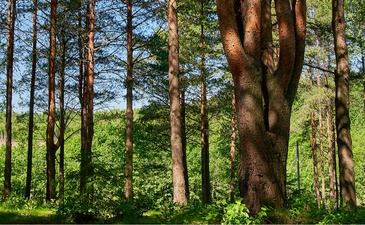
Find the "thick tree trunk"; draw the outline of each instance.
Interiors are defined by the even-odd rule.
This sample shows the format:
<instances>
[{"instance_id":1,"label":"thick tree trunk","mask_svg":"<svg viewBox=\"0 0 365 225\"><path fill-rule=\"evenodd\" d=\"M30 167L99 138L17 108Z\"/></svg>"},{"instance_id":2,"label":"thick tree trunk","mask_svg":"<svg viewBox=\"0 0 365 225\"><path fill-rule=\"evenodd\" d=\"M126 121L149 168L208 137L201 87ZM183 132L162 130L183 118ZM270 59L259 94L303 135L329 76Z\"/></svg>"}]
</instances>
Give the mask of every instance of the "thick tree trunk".
<instances>
[{"instance_id":1,"label":"thick tree trunk","mask_svg":"<svg viewBox=\"0 0 365 225\"><path fill-rule=\"evenodd\" d=\"M133 54L132 31L133 33L132 24L132 0L127 0L127 59L127 76L126 80L127 88L127 92L126 99L127 97L126 118L126 162L125 173L126 177L125 190L125 195L128 200L131 200L133 196L133 103Z\"/></svg>"},{"instance_id":2,"label":"thick tree trunk","mask_svg":"<svg viewBox=\"0 0 365 225\"><path fill-rule=\"evenodd\" d=\"M49 201L56 198L56 193L55 170L55 155L57 148L54 142L55 132L54 133L55 125L56 114L55 91L55 81L56 59L56 32L57 0L51 0L51 7L50 22L51 20L50 29L50 48L49 52L48 91L48 113L46 137L47 151L47 156L46 154L47 162L47 183L46 200Z\"/></svg>"},{"instance_id":3,"label":"thick tree trunk","mask_svg":"<svg viewBox=\"0 0 365 225\"><path fill-rule=\"evenodd\" d=\"M234 91L232 91L232 105L231 124L231 131L230 150L231 164L230 183L230 202L232 202L233 203L235 199L234 196L235 177L236 171L236 165L235 160L236 156L236 126L237 128L236 121L236 104Z\"/></svg>"},{"instance_id":4,"label":"thick tree trunk","mask_svg":"<svg viewBox=\"0 0 365 225\"><path fill-rule=\"evenodd\" d=\"M181 115L179 91L179 57L178 53L179 47L178 30L177 7L177 0L168 0L168 23L169 45L169 84L170 106L171 139L172 157L172 163L174 202L179 205L186 205L189 198L186 181L187 172L184 167L184 153L182 148L181 127Z\"/></svg>"},{"instance_id":5,"label":"thick tree trunk","mask_svg":"<svg viewBox=\"0 0 365 225\"><path fill-rule=\"evenodd\" d=\"M218 0L217 4L219 23L223 45L232 74L237 104L237 115L240 144L239 186L241 195L251 214L257 213L263 204L275 207L283 207L286 202L286 162L288 150L289 133L291 109L297 89L304 56L305 30L305 24L306 14L305 1L295 0L291 3L285 0L275 1L275 8L278 22L280 54L275 71L267 61L267 56L263 55L266 45L267 37L270 37L271 29L267 29L267 24L271 16L268 6L272 2L253 0L246 1L232 0L226 1ZM272 56L271 61L275 61Z\"/></svg>"},{"instance_id":6,"label":"thick tree trunk","mask_svg":"<svg viewBox=\"0 0 365 225\"><path fill-rule=\"evenodd\" d=\"M37 23L38 1L39 0L33 0L33 27L32 50L32 64L31 79L30 90L29 113L28 136L28 149L27 168L26 189L25 194L25 198L30 198L31 189L32 173L33 141L34 119L34 107L35 89L35 85L37 61L37 34L38 32Z\"/></svg>"},{"instance_id":7,"label":"thick tree trunk","mask_svg":"<svg viewBox=\"0 0 365 225\"><path fill-rule=\"evenodd\" d=\"M212 202L211 194L210 175L209 164L209 124L208 111L206 83L206 60L205 53L206 43L205 36L204 25L202 22L201 27L201 70L201 161L202 183L202 198L204 205ZM203 0L201 2L201 14L203 20L204 18L204 9L205 1Z\"/></svg>"},{"instance_id":8,"label":"thick tree trunk","mask_svg":"<svg viewBox=\"0 0 365 225\"><path fill-rule=\"evenodd\" d=\"M8 0L8 11L7 26L8 30L7 51L7 70L6 74L7 78L6 87L6 151L5 156L4 185L3 198L5 199L9 197L11 192L11 178L12 164L11 166L12 156L12 99L13 91L12 93L13 83L13 73L14 51L14 31L16 15L16 0Z\"/></svg>"},{"instance_id":9,"label":"thick tree trunk","mask_svg":"<svg viewBox=\"0 0 365 225\"><path fill-rule=\"evenodd\" d=\"M332 12L333 10L332 21L333 31L336 61L337 70L335 72L335 76L336 92L335 103L337 142L339 158L340 182L341 204L348 207L356 206L356 198L355 183L354 166L352 148L352 142L350 130L349 103L349 80L350 73L345 30L346 23L344 13L344 0L332 0Z\"/></svg>"},{"instance_id":10,"label":"thick tree trunk","mask_svg":"<svg viewBox=\"0 0 365 225\"><path fill-rule=\"evenodd\" d=\"M315 114L313 110L311 113L311 118L312 136L312 149L313 167L313 173L315 190L315 194L317 203L317 207L320 208L321 204L320 199L321 199L320 195L319 186L318 166L317 151L316 131L315 116Z\"/></svg>"}]
</instances>

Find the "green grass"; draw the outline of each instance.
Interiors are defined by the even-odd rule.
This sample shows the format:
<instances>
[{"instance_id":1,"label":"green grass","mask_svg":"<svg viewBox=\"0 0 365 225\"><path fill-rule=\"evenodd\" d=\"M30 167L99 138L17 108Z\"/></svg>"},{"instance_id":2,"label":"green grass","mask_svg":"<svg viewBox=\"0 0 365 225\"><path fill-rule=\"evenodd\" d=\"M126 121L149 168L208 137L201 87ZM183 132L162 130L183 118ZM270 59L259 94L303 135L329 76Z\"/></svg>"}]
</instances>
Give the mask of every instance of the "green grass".
<instances>
[{"instance_id":1,"label":"green grass","mask_svg":"<svg viewBox=\"0 0 365 225\"><path fill-rule=\"evenodd\" d=\"M50 204L45 204L36 206L31 204L29 205L24 204L17 206L0 202L0 224L70 224L78 222L83 223L110 224L203 224L219 224L222 222L223 210L222 206L213 204L205 206L197 204L191 204L181 207L171 205L160 209L150 210L139 216L133 213L114 215L100 215L92 220L77 221L74 217L76 212L72 210L68 216L57 213L57 206ZM307 205L304 201L300 201L295 204L297 205L282 209L268 210L267 216L263 217L262 223L271 224L342 224L346 223L357 224L365 224L365 208L360 206L351 211L344 209L333 210L325 209L320 209L309 207L301 207ZM225 208L225 211L229 208Z\"/></svg>"},{"instance_id":2,"label":"green grass","mask_svg":"<svg viewBox=\"0 0 365 225\"><path fill-rule=\"evenodd\" d=\"M39 209L34 209L28 210L24 209L6 208L2 207L0 210L0 223L5 224L47 224L62 223L67 222L63 220L63 219L56 215L56 211L52 209L43 208Z\"/></svg>"}]
</instances>

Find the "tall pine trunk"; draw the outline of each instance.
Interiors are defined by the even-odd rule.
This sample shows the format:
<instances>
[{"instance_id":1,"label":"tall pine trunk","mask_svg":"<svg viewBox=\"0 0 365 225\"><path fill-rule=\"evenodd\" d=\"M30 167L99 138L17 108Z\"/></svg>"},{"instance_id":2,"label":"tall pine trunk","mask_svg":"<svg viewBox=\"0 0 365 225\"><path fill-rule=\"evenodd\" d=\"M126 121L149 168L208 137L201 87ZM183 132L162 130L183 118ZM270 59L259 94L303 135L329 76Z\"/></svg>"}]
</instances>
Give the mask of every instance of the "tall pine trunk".
<instances>
[{"instance_id":1,"label":"tall pine trunk","mask_svg":"<svg viewBox=\"0 0 365 225\"><path fill-rule=\"evenodd\" d=\"M34 119L34 109L35 87L37 60L37 34L38 32L37 23L38 1L39 0L33 0L33 27L32 50L32 62L31 79L30 90L29 113L28 136L28 149L27 168L26 189L25 194L25 198L30 198L31 189L32 173L33 141Z\"/></svg>"},{"instance_id":2,"label":"tall pine trunk","mask_svg":"<svg viewBox=\"0 0 365 225\"><path fill-rule=\"evenodd\" d=\"M322 111L323 113L322 106L322 99L320 95L318 102L318 112L319 134L319 143L320 157L321 177L321 198L323 206L327 205L326 204L326 194L325 189L326 191L325 182L325 174L324 169L325 171L324 164L325 159L324 154L323 135L323 118ZM322 87L321 86L321 76L319 71L317 71L317 87L321 92Z\"/></svg>"},{"instance_id":3,"label":"tall pine trunk","mask_svg":"<svg viewBox=\"0 0 365 225\"><path fill-rule=\"evenodd\" d=\"M93 108L94 90L94 44L95 28L94 30L95 22L95 0L90 0L86 2L86 27L87 33L86 42L86 46L84 58L83 97L82 112L82 140L80 173L80 193L84 198L86 202L91 202L93 199L93 193L92 178L94 169L92 163L92 143L94 132Z\"/></svg>"},{"instance_id":4,"label":"tall pine trunk","mask_svg":"<svg viewBox=\"0 0 365 225\"><path fill-rule=\"evenodd\" d=\"M209 121L208 114L207 93L206 86L207 84L206 79L207 81L206 66L206 58L205 54L206 48L206 42L204 26L203 20L204 22L205 16L204 18L205 13L204 8L205 4L205 0L201 0L201 32L200 36L201 42L201 161L202 183L202 199L204 204L210 203L212 201L211 196L210 174L209 165Z\"/></svg>"},{"instance_id":5,"label":"tall pine trunk","mask_svg":"<svg viewBox=\"0 0 365 225\"><path fill-rule=\"evenodd\" d=\"M132 0L127 0L127 76L126 80L127 92L126 99L127 97L126 118L126 162L125 173L126 177L125 190L125 195L127 200L131 200L133 196L133 103L133 50L132 35L133 31L132 26Z\"/></svg>"},{"instance_id":6,"label":"tall pine trunk","mask_svg":"<svg viewBox=\"0 0 365 225\"><path fill-rule=\"evenodd\" d=\"M56 60L56 28L57 6L57 0L51 0L50 29L50 39L49 58L48 81L48 111L47 128L46 135L47 153L46 157L47 161L47 175L46 196L46 200L49 201L56 198L56 183L55 178L56 168L55 170L56 153L57 147L54 142L55 133L56 113L55 90L55 82Z\"/></svg>"},{"instance_id":7,"label":"tall pine trunk","mask_svg":"<svg viewBox=\"0 0 365 225\"><path fill-rule=\"evenodd\" d=\"M5 199L9 197L11 192L11 184L12 162L12 113L13 77L14 48L14 31L16 15L16 0L8 0L8 10L7 27L8 31L7 50L7 54L6 87L6 151L5 156L4 185L3 198Z\"/></svg>"},{"instance_id":8,"label":"tall pine trunk","mask_svg":"<svg viewBox=\"0 0 365 225\"><path fill-rule=\"evenodd\" d=\"M336 87L335 106L336 120L337 142L339 162L341 203L345 206L350 207L356 206L356 198L355 183L354 166L352 148L352 142L350 130L349 103L349 90L350 72L345 29L346 25L344 13L344 0L332 0L332 23L336 60L335 83Z\"/></svg>"},{"instance_id":9,"label":"tall pine trunk","mask_svg":"<svg viewBox=\"0 0 365 225\"><path fill-rule=\"evenodd\" d=\"M168 0L168 25L169 47L169 85L170 107L171 140L172 158L173 189L174 202L179 205L186 205L189 197L187 183L186 184L187 171L184 166L184 160L186 157L182 148L181 125L181 112L180 105L179 82L179 46L178 29L177 6L177 0Z\"/></svg>"},{"instance_id":10,"label":"tall pine trunk","mask_svg":"<svg viewBox=\"0 0 365 225\"><path fill-rule=\"evenodd\" d=\"M66 57L66 53L67 41L65 35L66 30L61 30L61 35L60 33L61 39L61 48L60 71L59 86L58 84L59 90L59 99L60 121L59 119L60 126L60 130L58 138L58 145L60 149L59 158L59 199L62 204L64 200L64 138L66 128L65 113L65 79Z\"/></svg>"}]
</instances>

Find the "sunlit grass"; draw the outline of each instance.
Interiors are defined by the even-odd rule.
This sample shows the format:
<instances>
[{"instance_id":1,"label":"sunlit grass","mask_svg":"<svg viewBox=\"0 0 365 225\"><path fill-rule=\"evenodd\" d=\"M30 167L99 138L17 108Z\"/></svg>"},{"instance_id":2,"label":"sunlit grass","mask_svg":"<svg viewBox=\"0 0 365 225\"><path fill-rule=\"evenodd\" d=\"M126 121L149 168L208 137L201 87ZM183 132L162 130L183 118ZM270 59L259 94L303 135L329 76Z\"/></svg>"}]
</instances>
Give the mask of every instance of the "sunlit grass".
<instances>
[{"instance_id":1,"label":"sunlit grass","mask_svg":"<svg viewBox=\"0 0 365 225\"><path fill-rule=\"evenodd\" d=\"M0 210L0 223L4 224L8 224L35 223L41 224L45 223L63 223L64 221L56 215L56 210L48 208L28 209L6 208L3 204Z\"/></svg>"}]
</instances>

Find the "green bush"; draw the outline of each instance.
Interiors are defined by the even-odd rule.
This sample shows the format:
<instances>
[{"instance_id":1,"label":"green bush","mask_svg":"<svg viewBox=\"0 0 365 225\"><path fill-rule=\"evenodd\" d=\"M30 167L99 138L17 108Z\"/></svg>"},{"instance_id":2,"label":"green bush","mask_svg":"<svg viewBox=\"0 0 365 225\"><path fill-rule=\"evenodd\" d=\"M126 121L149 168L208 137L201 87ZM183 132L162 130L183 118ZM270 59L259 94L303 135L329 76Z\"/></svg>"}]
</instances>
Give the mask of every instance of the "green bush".
<instances>
[{"instance_id":1,"label":"green bush","mask_svg":"<svg viewBox=\"0 0 365 225\"><path fill-rule=\"evenodd\" d=\"M235 203L228 204L225 208L224 210L224 214L222 220L222 224L256 224L263 223L264 221L267 216L267 209L266 207L262 207L260 212L256 215L254 216L250 216L249 214L249 210L246 205L242 203L242 199L238 199Z\"/></svg>"}]
</instances>

